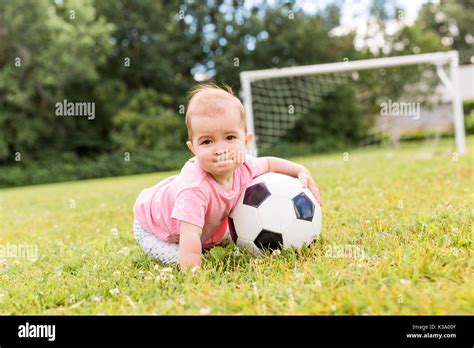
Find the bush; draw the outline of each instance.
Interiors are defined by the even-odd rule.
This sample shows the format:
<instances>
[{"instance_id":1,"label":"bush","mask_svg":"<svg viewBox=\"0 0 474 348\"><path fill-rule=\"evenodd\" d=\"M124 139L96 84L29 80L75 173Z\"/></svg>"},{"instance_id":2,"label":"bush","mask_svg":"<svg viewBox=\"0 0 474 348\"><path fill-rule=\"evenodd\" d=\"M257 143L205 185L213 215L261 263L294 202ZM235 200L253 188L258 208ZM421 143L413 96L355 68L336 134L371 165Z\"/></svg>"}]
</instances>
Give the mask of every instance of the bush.
<instances>
[{"instance_id":1,"label":"bush","mask_svg":"<svg viewBox=\"0 0 474 348\"><path fill-rule=\"evenodd\" d=\"M62 159L37 162L28 162L24 161L3 167L0 173L0 188L9 187L86 179L135 174L158 171L177 170L181 168L184 164L192 155L189 151L181 150L182 151L164 152L152 151L130 152L130 161L126 161L125 153L100 155L95 158L80 159L76 157L72 156L67 160Z\"/></svg>"},{"instance_id":2,"label":"bush","mask_svg":"<svg viewBox=\"0 0 474 348\"><path fill-rule=\"evenodd\" d=\"M442 138L451 138L455 136L452 130L445 130L438 132L434 131L436 130L429 131L417 129L405 131L400 135L400 142L415 141L422 141L439 137Z\"/></svg>"},{"instance_id":3,"label":"bush","mask_svg":"<svg viewBox=\"0 0 474 348\"><path fill-rule=\"evenodd\" d=\"M283 142L294 143L307 143L313 151L321 151L338 150L353 145L357 145L361 140L365 138L370 121L364 114L361 104L357 99L354 89L349 85L344 85L326 95L323 101L315 105L295 123L295 127L282 140ZM300 147L304 145L297 145Z\"/></svg>"},{"instance_id":4,"label":"bush","mask_svg":"<svg viewBox=\"0 0 474 348\"><path fill-rule=\"evenodd\" d=\"M114 118L113 122L114 128L112 132L112 139L117 148L122 151L152 150L162 152L178 150L182 147L186 140L187 134L184 119L179 116L176 112L159 106L159 98L156 92L151 89L140 89L131 100Z\"/></svg>"},{"instance_id":5,"label":"bush","mask_svg":"<svg viewBox=\"0 0 474 348\"><path fill-rule=\"evenodd\" d=\"M467 134L474 134L474 99L468 99L470 100L465 100L463 103L464 114L465 130Z\"/></svg>"}]
</instances>

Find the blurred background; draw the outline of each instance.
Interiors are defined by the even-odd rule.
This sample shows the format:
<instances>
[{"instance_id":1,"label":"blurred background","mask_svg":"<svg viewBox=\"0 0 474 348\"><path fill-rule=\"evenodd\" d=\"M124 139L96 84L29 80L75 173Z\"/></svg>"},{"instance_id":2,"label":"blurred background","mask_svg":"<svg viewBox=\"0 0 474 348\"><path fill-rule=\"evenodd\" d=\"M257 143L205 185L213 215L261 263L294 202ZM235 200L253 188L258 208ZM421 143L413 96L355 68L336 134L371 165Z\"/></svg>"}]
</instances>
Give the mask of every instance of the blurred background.
<instances>
[{"instance_id":1,"label":"blurred background","mask_svg":"<svg viewBox=\"0 0 474 348\"><path fill-rule=\"evenodd\" d=\"M4 187L177 169L191 156L185 145L187 134L184 121L187 91L197 83L208 81L229 84L238 95L241 89L239 74L244 71L454 50L459 52L460 58L466 133L474 133L474 106L472 86L472 65L474 61L474 2L470 0L411 1L407 0L324 1L190 0L58 0L54 1L2 0L0 4L0 187ZM384 146L384 138L370 131L375 121L361 115L370 113L370 107L359 98L351 84L345 83L342 88L333 88L279 140L278 145L268 147L261 155L291 156L346 150L367 143ZM388 74L377 70L357 81L366 101L384 95L398 101L407 84L420 81L421 71L414 67ZM94 117L58 117L56 104L64 101L94 103ZM408 128L404 140L416 140L428 136ZM452 128L448 125L438 136L452 137ZM385 77L381 88L380 73Z\"/></svg>"}]
</instances>

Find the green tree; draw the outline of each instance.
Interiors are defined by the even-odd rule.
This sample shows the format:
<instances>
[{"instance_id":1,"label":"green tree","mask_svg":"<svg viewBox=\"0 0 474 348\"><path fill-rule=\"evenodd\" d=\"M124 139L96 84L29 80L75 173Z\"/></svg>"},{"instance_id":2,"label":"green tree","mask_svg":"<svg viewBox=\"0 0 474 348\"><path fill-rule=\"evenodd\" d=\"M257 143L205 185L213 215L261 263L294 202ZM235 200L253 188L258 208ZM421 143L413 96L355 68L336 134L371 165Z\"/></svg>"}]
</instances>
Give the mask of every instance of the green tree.
<instances>
[{"instance_id":1,"label":"green tree","mask_svg":"<svg viewBox=\"0 0 474 348\"><path fill-rule=\"evenodd\" d=\"M192 17L188 12L185 2L177 0L168 1L144 0L140 1L128 0L119 1L97 1L96 6L98 14L106 18L108 22L113 23L115 28L110 39L113 44L113 49L106 64L102 66L101 71L103 79L119 80L127 86L129 97L142 88L153 88L157 93L157 103L163 107L171 109L178 113L179 106L186 103L186 92L192 87L195 82L191 73L191 69L205 58L200 42L201 32L192 29ZM109 90L111 100L113 104L113 90Z\"/></svg>"},{"instance_id":2,"label":"green tree","mask_svg":"<svg viewBox=\"0 0 474 348\"><path fill-rule=\"evenodd\" d=\"M460 51L460 64L470 64L474 63L474 6L474 2L470 0L441 0L436 3L428 3L424 4L420 12L418 23L424 31L431 31L437 34L438 41L447 49Z\"/></svg>"},{"instance_id":3,"label":"green tree","mask_svg":"<svg viewBox=\"0 0 474 348\"><path fill-rule=\"evenodd\" d=\"M347 57L354 58L353 39L352 35L341 37L330 36L328 32L340 23L340 12L337 6L331 5L319 14L313 15L308 15L292 1L277 1L271 4L263 1L250 5L241 0L231 2L219 1L212 2L205 6L200 6L198 2L187 2L187 11L193 19L193 28L197 31L201 31L201 46L206 56L204 60L197 61L197 66L217 82L229 84L237 90L240 88L240 71L340 61Z\"/></svg>"},{"instance_id":4,"label":"green tree","mask_svg":"<svg viewBox=\"0 0 474 348\"><path fill-rule=\"evenodd\" d=\"M184 124L184 120L171 110L163 108L159 102L159 97L156 91L152 89L140 89L133 97L130 101L117 115L114 119L114 128L112 132L112 139L121 152L157 151L163 153L170 151L180 150L184 148L187 134Z\"/></svg>"},{"instance_id":5,"label":"green tree","mask_svg":"<svg viewBox=\"0 0 474 348\"><path fill-rule=\"evenodd\" d=\"M7 0L0 3L0 162L12 161L14 152L20 152L23 158L37 158L48 153L48 148L60 149L70 140L72 130L78 126L90 130L95 127L85 119L59 118L55 116L55 104L65 99L77 100L78 96L71 86L98 81L98 66L104 62L111 48L108 39L113 27L102 18L97 18L92 0L71 0L63 5L45 1Z\"/></svg>"}]
</instances>

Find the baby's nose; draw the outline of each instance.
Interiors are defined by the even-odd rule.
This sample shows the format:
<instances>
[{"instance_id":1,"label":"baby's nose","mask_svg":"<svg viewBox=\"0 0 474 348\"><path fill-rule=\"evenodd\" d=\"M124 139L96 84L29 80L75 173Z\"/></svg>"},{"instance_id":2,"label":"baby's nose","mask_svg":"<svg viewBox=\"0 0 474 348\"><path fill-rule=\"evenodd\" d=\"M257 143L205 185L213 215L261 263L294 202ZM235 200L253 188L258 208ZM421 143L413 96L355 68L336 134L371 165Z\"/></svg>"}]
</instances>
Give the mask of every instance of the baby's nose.
<instances>
[{"instance_id":1,"label":"baby's nose","mask_svg":"<svg viewBox=\"0 0 474 348\"><path fill-rule=\"evenodd\" d=\"M226 150L221 149L217 149L214 151L214 155L221 155L227 152L226 151Z\"/></svg>"}]
</instances>

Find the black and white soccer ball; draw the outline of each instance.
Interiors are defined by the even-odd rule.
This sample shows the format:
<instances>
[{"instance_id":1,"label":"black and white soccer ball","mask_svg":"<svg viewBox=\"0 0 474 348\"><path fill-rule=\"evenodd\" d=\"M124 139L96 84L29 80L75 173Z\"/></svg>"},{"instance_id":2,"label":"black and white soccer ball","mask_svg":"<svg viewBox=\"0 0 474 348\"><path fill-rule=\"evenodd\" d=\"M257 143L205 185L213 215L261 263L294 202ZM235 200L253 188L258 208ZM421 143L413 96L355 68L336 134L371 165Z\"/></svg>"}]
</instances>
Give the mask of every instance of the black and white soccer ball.
<instances>
[{"instance_id":1,"label":"black and white soccer ball","mask_svg":"<svg viewBox=\"0 0 474 348\"><path fill-rule=\"evenodd\" d=\"M253 179L241 195L234 209L229 216L229 228L232 239L238 246L248 250L254 254L260 254L262 250L273 250L290 247L300 249L304 244L308 245L319 236L322 224L322 214L321 207L308 188L304 188L298 179L287 175L276 173L267 173Z\"/></svg>"}]
</instances>

